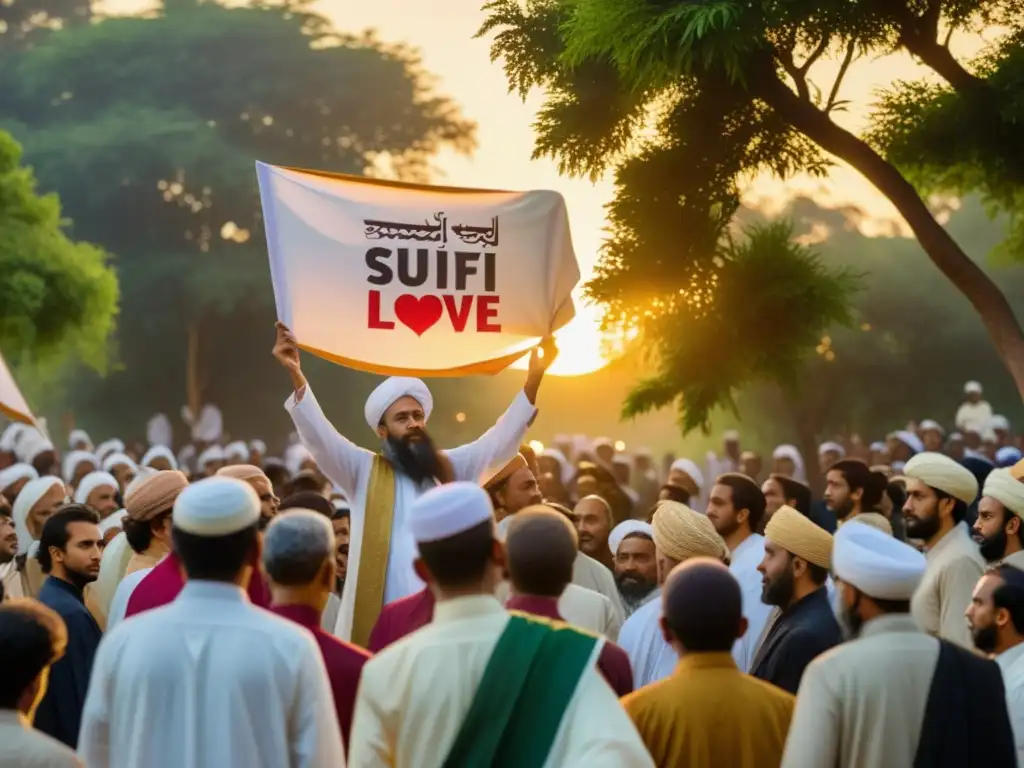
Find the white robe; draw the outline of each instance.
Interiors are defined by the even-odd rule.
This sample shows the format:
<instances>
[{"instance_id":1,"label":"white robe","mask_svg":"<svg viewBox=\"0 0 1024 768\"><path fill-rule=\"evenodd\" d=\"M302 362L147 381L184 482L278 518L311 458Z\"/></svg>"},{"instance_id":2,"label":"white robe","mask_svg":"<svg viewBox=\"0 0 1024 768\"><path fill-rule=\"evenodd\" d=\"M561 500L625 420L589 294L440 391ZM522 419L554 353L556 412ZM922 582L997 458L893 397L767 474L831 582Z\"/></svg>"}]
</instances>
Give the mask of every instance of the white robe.
<instances>
[{"instance_id":1,"label":"white robe","mask_svg":"<svg viewBox=\"0 0 1024 768\"><path fill-rule=\"evenodd\" d=\"M1014 735L1018 759L1018 765L1024 766L1024 643L1021 643L994 658L1000 668L1003 678L1008 712Z\"/></svg>"},{"instance_id":2,"label":"white robe","mask_svg":"<svg viewBox=\"0 0 1024 768\"><path fill-rule=\"evenodd\" d=\"M619 635L618 643L626 652L629 657L633 673L635 690L668 677L675 671L679 660L678 653L664 640L659 623L662 610L660 593L634 612L623 625Z\"/></svg>"},{"instance_id":3,"label":"white robe","mask_svg":"<svg viewBox=\"0 0 1024 768\"><path fill-rule=\"evenodd\" d=\"M973 649L973 638L964 613L971 602L974 587L983 574L986 566L965 522L960 522L931 548L926 552L927 569L911 601L911 612L921 630L958 644L966 649Z\"/></svg>"},{"instance_id":4,"label":"white robe","mask_svg":"<svg viewBox=\"0 0 1024 768\"><path fill-rule=\"evenodd\" d=\"M743 672L749 672L761 635L772 612L773 606L767 605L761 600L762 588L762 575L757 569L763 560L765 553L763 536L754 533L739 545L731 554L730 571L740 584L742 599L742 611L749 624L745 635L734 643L732 654L738 668Z\"/></svg>"},{"instance_id":5,"label":"white robe","mask_svg":"<svg viewBox=\"0 0 1024 768\"><path fill-rule=\"evenodd\" d=\"M432 623L382 651L363 666L349 748L349 768L439 768L444 762L468 712L492 652L510 616L491 596L473 596L437 603ZM552 768L654 768L647 749L612 690L593 664L588 665L564 714L545 767Z\"/></svg>"},{"instance_id":6,"label":"white robe","mask_svg":"<svg viewBox=\"0 0 1024 768\"><path fill-rule=\"evenodd\" d=\"M125 619L128 603L134 590L143 579L151 572L153 568L145 568L126 575L117 586L106 620L106 629L108 633L118 624Z\"/></svg>"},{"instance_id":7,"label":"white robe","mask_svg":"<svg viewBox=\"0 0 1024 768\"><path fill-rule=\"evenodd\" d=\"M104 637L97 652L83 714L78 749L88 768L139 768L143 766L186 766L194 768L344 768L345 762L340 731L328 678L318 645L308 630L250 604L244 591L235 585L190 580L174 602L123 622Z\"/></svg>"},{"instance_id":8,"label":"white robe","mask_svg":"<svg viewBox=\"0 0 1024 768\"><path fill-rule=\"evenodd\" d=\"M375 452L361 448L339 434L328 421L308 384L301 400L296 404L294 392L285 403L302 441L310 451L324 475L342 490L351 503L351 534L347 575L334 634L345 641L351 638L355 594L360 566L367 491ZM494 426L475 441L445 452L452 466L456 480L476 482L489 467L505 463L515 455L537 411L521 390L510 407ZM409 508L418 496L429 489L429 485L417 485L406 475L397 472L392 526L386 571L384 602L389 603L419 591L424 586L412 567L417 549L409 525Z\"/></svg>"}]
</instances>

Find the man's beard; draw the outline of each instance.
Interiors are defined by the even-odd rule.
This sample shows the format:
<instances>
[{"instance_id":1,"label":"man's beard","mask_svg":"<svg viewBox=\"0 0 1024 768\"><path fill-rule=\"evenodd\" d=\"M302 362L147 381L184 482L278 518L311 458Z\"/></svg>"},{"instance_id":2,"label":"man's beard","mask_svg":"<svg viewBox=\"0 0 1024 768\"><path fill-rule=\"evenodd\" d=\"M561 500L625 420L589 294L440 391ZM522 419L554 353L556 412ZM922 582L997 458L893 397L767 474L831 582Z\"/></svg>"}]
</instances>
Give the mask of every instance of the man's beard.
<instances>
[{"instance_id":1,"label":"man's beard","mask_svg":"<svg viewBox=\"0 0 1024 768\"><path fill-rule=\"evenodd\" d=\"M97 580L98 574L75 570L65 565L65 572L66 580L82 591L89 584Z\"/></svg>"},{"instance_id":2,"label":"man's beard","mask_svg":"<svg viewBox=\"0 0 1024 768\"><path fill-rule=\"evenodd\" d=\"M997 631L994 623L987 627L975 629L972 630L973 641L976 648L983 653L989 654L995 652L998 642Z\"/></svg>"},{"instance_id":3,"label":"man's beard","mask_svg":"<svg viewBox=\"0 0 1024 768\"><path fill-rule=\"evenodd\" d=\"M656 583L645 580L640 576L630 572L624 573L616 573L614 576L616 584L621 595L630 600L637 601L647 596L655 588Z\"/></svg>"},{"instance_id":4,"label":"man's beard","mask_svg":"<svg viewBox=\"0 0 1024 768\"><path fill-rule=\"evenodd\" d=\"M854 507L852 499L847 498L844 502L834 509L830 508L832 512L836 515L837 520L846 520L853 511Z\"/></svg>"},{"instance_id":5,"label":"man's beard","mask_svg":"<svg viewBox=\"0 0 1024 768\"><path fill-rule=\"evenodd\" d=\"M937 513L929 517L919 518L905 515L905 529L907 537L913 539L926 541L932 538L939 531L941 523Z\"/></svg>"},{"instance_id":6,"label":"man's beard","mask_svg":"<svg viewBox=\"0 0 1024 768\"><path fill-rule=\"evenodd\" d=\"M992 563L1001 560L1004 556L1008 539L1005 529L1001 528L996 533L989 537L975 536L975 540L978 544L980 553L987 563Z\"/></svg>"},{"instance_id":7,"label":"man's beard","mask_svg":"<svg viewBox=\"0 0 1024 768\"><path fill-rule=\"evenodd\" d=\"M795 578L791 569L787 568L776 579L771 579L763 585L761 599L764 604L777 606L785 610L791 603L795 592Z\"/></svg>"},{"instance_id":8,"label":"man's beard","mask_svg":"<svg viewBox=\"0 0 1024 768\"><path fill-rule=\"evenodd\" d=\"M400 440L388 435L384 444L384 456L400 471L408 476L418 485L430 480L440 480L444 473L440 456L428 433L424 429L410 429ZM412 436L419 439L411 440Z\"/></svg>"},{"instance_id":9,"label":"man's beard","mask_svg":"<svg viewBox=\"0 0 1024 768\"><path fill-rule=\"evenodd\" d=\"M847 639L853 639L857 638L864 623L864 621L857 611L860 600L860 594L852 605L842 605L841 618L840 623L847 633Z\"/></svg>"}]
</instances>

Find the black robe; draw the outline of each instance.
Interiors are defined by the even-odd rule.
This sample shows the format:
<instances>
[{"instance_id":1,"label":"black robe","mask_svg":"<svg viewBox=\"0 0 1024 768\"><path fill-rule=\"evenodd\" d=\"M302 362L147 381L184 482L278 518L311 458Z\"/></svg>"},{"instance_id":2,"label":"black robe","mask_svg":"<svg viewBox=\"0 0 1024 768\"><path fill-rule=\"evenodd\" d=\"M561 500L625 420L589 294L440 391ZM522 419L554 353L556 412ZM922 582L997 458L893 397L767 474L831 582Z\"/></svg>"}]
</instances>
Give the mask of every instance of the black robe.
<instances>
[{"instance_id":1,"label":"black robe","mask_svg":"<svg viewBox=\"0 0 1024 768\"><path fill-rule=\"evenodd\" d=\"M771 629L757 653L751 668L752 675L796 695L804 671L810 662L819 655L842 642L842 634L829 602L827 590L824 586L806 596L782 613Z\"/></svg>"},{"instance_id":2,"label":"black robe","mask_svg":"<svg viewBox=\"0 0 1024 768\"><path fill-rule=\"evenodd\" d=\"M1016 768L1017 759L1014 735L1007 710L1003 680L997 664L946 641L941 641L940 653L931 684L913 768Z\"/></svg>"},{"instance_id":3,"label":"black robe","mask_svg":"<svg viewBox=\"0 0 1024 768\"><path fill-rule=\"evenodd\" d=\"M75 749L77 745L82 713L96 651L102 636L102 631L85 605L82 590L63 580L50 576L45 580L37 598L60 615L67 627L68 643L64 656L51 667L47 692L37 708L33 727Z\"/></svg>"}]
</instances>

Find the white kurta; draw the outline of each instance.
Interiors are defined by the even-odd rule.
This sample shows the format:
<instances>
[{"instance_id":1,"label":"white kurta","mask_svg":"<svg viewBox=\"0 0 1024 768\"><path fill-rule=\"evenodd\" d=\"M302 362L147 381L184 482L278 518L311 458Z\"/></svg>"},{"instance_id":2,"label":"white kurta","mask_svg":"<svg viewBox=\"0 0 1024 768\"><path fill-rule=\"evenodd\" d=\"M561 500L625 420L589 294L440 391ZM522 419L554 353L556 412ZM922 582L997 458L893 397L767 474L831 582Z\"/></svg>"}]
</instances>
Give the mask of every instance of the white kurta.
<instances>
[{"instance_id":1,"label":"white kurta","mask_svg":"<svg viewBox=\"0 0 1024 768\"><path fill-rule=\"evenodd\" d=\"M558 610L566 623L591 633L601 635L616 643L621 627L621 622L616 611L606 596L571 582L566 587L558 601ZM503 580L495 591L495 597L501 604L505 604L512 594L509 582Z\"/></svg>"},{"instance_id":2,"label":"white kurta","mask_svg":"<svg viewBox=\"0 0 1024 768\"><path fill-rule=\"evenodd\" d=\"M753 534L746 539L731 553L729 570L740 584L742 599L742 611L749 624L745 635L734 643L732 654L738 668L744 672L749 672L760 638L774 607L762 602L762 575L757 569L765 557L764 538L758 534Z\"/></svg>"},{"instance_id":3,"label":"white kurta","mask_svg":"<svg viewBox=\"0 0 1024 768\"><path fill-rule=\"evenodd\" d=\"M119 623L124 620L129 600L134 590L143 579L151 572L153 568L144 568L126 575L118 585L111 602L106 622L106 629L108 633Z\"/></svg>"},{"instance_id":4,"label":"white kurta","mask_svg":"<svg viewBox=\"0 0 1024 768\"><path fill-rule=\"evenodd\" d=\"M1024 642L999 655L995 659L1000 668L1004 683L1008 712L1014 735L1018 759L1018 765L1024 766Z\"/></svg>"},{"instance_id":5,"label":"white kurta","mask_svg":"<svg viewBox=\"0 0 1024 768\"><path fill-rule=\"evenodd\" d=\"M368 486L375 452L361 448L339 434L328 421L308 384L301 399L296 405L294 393L285 403L302 441L310 451L324 475L344 492L351 504L351 535L347 576L334 634L347 641L351 636L355 593L360 564ZM509 461L516 454L536 411L522 390L508 409L493 427L475 441L445 452L452 466L456 480L476 482L488 468ZM409 507L430 485L416 485L408 476L396 472L394 509L383 602L388 603L419 591L424 586L412 567L416 554L416 545L409 526Z\"/></svg>"},{"instance_id":6,"label":"white kurta","mask_svg":"<svg viewBox=\"0 0 1024 768\"><path fill-rule=\"evenodd\" d=\"M139 768L143 766L187 766L191 768L344 768L344 753L333 699L321 653L311 633L297 625L250 604L244 591L235 585L190 580L174 602L122 622L101 641L95 660L79 736L79 753L89 768Z\"/></svg>"},{"instance_id":7,"label":"white kurta","mask_svg":"<svg viewBox=\"0 0 1024 768\"><path fill-rule=\"evenodd\" d=\"M659 594L633 613L623 625L619 635L618 643L628 654L633 672L635 689L666 678L672 674L678 664L679 658L675 650L665 641L661 631L660 620L662 609L662 602Z\"/></svg>"},{"instance_id":8,"label":"white kurta","mask_svg":"<svg viewBox=\"0 0 1024 768\"><path fill-rule=\"evenodd\" d=\"M577 555L573 570L573 583L586 589L591 590L605 596L612 605L617 614L618 623L619 627L625 619L625 610L612 572L600 562L580 551ZM618 627L614 633L618 635Z\"/></svg>"},{"instance_id":9,"label":"white kurta","mask_svg":"<svg viewBox=\"0 0 1024 768\"><path fill-rule=\"evenodd\" d=\"M359 768L436 768L442 765L468 712L491 654L510 616L496 599L488 596L474 596L438 603L431 624L387 648L363 666L349 746L349 766ZM646 768L653 765L642 740L612 691L594 665L588 665L565 714L545 765L554 768Z\"/></svg>"},{"instance_id":10,"label":"white kurta","mask_svg":"<svg viewBox=\"0 0 1024 768\"><path fill-rule=\"evenodd\" d=\"M977 545L970 536L966 523L960 522L928 551L926 572L912 599L912 615L922 630L958 644L967 649L973 649L973 640L964 614L971 601L974 587L983 574L985 566Z\"/></svg>"},{"instance_id":11,"label":"white kurta","mask_svg":"<svg viewBox=\"0 0 1024 768\"><path fill-rule=\"evenodd\" d=\"M781 768L809 768L823 766L838 768L902 768L913 766L933 676L939 655L939 641L920 631L911 617L905 614L882 616L865 623L858 639L842 644L819 656L807 667L802 678Z\"/></svg>"}]
</instances>

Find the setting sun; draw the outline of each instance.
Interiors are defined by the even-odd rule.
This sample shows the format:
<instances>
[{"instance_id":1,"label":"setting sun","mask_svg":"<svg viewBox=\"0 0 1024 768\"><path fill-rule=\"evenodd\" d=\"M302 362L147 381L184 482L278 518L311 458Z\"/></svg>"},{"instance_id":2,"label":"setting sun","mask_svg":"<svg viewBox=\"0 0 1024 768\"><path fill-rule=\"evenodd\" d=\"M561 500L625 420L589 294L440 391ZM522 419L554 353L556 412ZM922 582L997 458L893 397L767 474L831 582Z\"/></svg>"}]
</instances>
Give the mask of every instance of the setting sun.
<instances>
[{"instance_id":1,"label":"setting sun","mask_svg":"<svg viewBox=\"0 0 1024 768\"><path fill-rule=\"evenodd\" d=\"M572 321L554 334L559 351L558 356L548 372L553 375L564 376L577 376L592 373L606 366L610 361L606 355L606 347L600 325L600 312L595 308L578 303L576 315ZM529 358L528 354L511 366L517 369L526 369Z\"/></svg>"}]
</instances>

